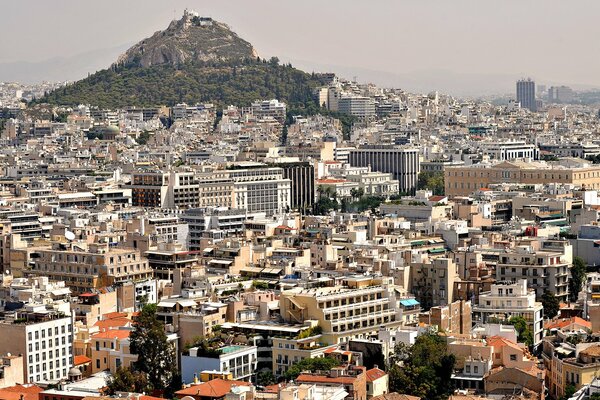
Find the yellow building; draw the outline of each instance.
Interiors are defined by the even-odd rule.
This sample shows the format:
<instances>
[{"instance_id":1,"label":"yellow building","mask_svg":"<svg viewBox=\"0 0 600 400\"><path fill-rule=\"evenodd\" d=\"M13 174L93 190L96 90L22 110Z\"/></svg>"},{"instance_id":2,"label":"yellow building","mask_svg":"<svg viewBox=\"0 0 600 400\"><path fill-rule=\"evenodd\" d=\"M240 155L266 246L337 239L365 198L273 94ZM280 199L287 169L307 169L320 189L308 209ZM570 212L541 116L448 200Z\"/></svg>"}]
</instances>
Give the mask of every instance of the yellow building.
<instances>
[{"instance_id":1,"label":"yellow building","mask_svg":"<svg viewBox=\"0 0 600 400\"><path fill-rule=\"evenodd\" d=\"M555 398L561 398L565 393L566 388L571 385L575 387L575 390L579 390L583 386L589 384L596 377L600 374L600 344L596 343L590 343L586 348L575 350L557 343L550 351L553 337L549 337L544 339L544 351L542 354L545 366L547 370L546 376L548 389L551 396Z\"/></svg>"},{"instance_id":2,"label":"yellow building","mask_svg":"<svg viewBox=\"0 0 600 400\"><path fill-rule=\"evenodd\" d=\"M572 184L590 189L600 189L600 165L595 165L579 159L567 159L557 163L533 162L515 161L492 164L483 163L474 165L449 167L444 170L445 186L445 195L450 196L466 196L491 184L502 183L537 184L548 184L553 183Z\"/></svg>"},{"instance_id":3,"label":"yellow building","mask_svg":"<svg viewBox=\"0 0 600 400\"><path fill-rule=\"evenodd\" d=\"M137 360L137 355L131 354L130 349L129 337L131 331L127 329L113 329L98 333L92 336L92 373L96 373L100 371L108 370L114 374L119 367L126 368L131 367L131 364Z\"/></svg>"}]
</instances>

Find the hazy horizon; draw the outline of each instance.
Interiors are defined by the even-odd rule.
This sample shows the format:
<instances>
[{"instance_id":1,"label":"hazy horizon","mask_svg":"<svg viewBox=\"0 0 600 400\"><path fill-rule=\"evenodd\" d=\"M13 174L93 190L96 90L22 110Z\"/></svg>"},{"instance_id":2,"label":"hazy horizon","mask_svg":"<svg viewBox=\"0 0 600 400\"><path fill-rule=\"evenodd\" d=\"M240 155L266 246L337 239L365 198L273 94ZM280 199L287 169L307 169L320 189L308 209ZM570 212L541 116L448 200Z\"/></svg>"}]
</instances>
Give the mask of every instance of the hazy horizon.
<instances>
[{"instance_id":1,"label":"hazy horizon","mask_svg":"<svg viewBox=\"0 0 600 400\"><path fill-rule=\"evenodd\" d=\"M594 19L600 9L600 3L589 0L574 2L551 0L508 0L498 3L464 0L353 2L330 0L326 2L304 1L295 6L290 2L229 0L224 2L139 0L119 2L113 0L91 3L69 0L22 1L4 3L5 20L0 26L0 36L9 39L0 41L0 81L75 80L108 66L130 45L166 27L173 18L180 18L185 7L226 23L243 38L251 42L263 57L276 56L308 71L331 71L347 78L357 77L359 81L420 91L436 90L461 95L478 95L513 93L515 80L522 77L531 77L541 84L568 84L577 88L600 87L600 77L593 73L600 68L599 45L593 39L600 31Z\"/></svg>"}]
</instances>

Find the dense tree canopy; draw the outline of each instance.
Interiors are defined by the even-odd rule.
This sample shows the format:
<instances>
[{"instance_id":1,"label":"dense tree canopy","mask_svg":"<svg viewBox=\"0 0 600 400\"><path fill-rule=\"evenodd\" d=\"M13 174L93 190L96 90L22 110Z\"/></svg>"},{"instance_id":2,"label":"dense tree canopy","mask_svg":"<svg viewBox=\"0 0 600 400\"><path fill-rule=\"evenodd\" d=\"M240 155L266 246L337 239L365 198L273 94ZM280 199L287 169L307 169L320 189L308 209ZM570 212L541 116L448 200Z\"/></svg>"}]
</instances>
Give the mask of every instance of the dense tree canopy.
<instances>
[{"instance_id":1,"label":"dense tree canopy","mask_svg":"<svg viewBox=\"0 0 600 400\"><path fill-rule=\"evenodd\" d=\"M131 66L115 66L98 72L84 79L49 93L39 101L53 104L74 106L80 104L89 104L104 108L119 108L129 106L136 106L140 107L165 105L170 106L183 102L194 104L200 102L212 102L221 107L229 105L247 106L255 100L275 98L287 102L290 108L304 114L314 114L320 111L320 106L314 101L313 90L327 82L319 75L306 73L291 66L250 60L243 61L212 63L192 62L180 65L159 65L147 67Z\"/></svg>"},{"instance_id":2,"label":"dense tree canopy","mask_svg":"<svg viewBox=\"0 0 600 400\"><path fill-rule=\"evenodd\" d=\"M430 333L418 336L414 345L408 346L401 344L397 346L394 353L390 358L390 362L388 367L390 392L396 392L420 397L424 399L436 400L447 399L453 391L451 376L456 361L454 355L449 353L444 338L436 334Z\"/></svg>"},{"instance_id":3,"label":"dense tree canopy","mask_svg":"<svg viewBox=\"0 0 600 400\"><path fill-rule=\"evenodd\" d=\"M444 195L445 190L444 181L444 176L443 172L433 172L425 171L419 173L418 178L418 183L417 185L419 189L428 189L432 191L434 195Z\"/></svg>"}]
</instances>

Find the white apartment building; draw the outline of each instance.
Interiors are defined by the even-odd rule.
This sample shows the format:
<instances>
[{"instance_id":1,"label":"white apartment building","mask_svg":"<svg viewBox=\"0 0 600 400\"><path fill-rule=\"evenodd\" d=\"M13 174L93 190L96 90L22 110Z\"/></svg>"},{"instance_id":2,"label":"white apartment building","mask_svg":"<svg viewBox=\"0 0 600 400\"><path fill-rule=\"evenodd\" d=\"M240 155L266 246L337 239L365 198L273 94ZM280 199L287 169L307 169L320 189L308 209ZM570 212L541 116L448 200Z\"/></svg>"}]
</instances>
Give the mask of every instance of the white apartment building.
<instances>
[{"instance_id":1,"label":"white apartment building","mask_svg":"<svg viewBox=\"0 0 600 400\"><path fill-rule=\"evenodd\" d=\"M515 282L511 281L507 282L500 282L491 285L491 291L479 294L479 303L472 308L473 322L476 324L485 324L493 322L498 323L505 323L512 317L521 316L526 320L533 334L534 347L536 347L541 343L543 334L543 307L541 302L536 302L536 294L534 289L528 289L528 283L527 279L519 279Z\"/></svg>"},{"instance_id":2,"label":"white apartment building","mask_svg":"<svg viewBox=\"0 0 600 400\"><path fill-rule=\"evenodd\" d=\"M194 383L194 376L200 376L201 371L212 371L227 372L232 374L234 380L239 380L250 381L252 377L256 372L257 366L257 346L233 345L228 345L208 354L203 354L198 347L191 348L188 355L181 355L181 365L182 379L184 383Z\"/></svg>"},{"instance_id":3,"label":"white apartment building","mask_svg":"<svg viewBox=\"0 0 600 400\"><path fill-rule=\"evenodd\" d=\"M271 117L281 122L285 121L286 115L286 104L276 99L266 100L253 102L251 105L251 110L253 115L258 118Z\"/></svg>"},{"instance_id":4,"label":"white apartment building","mask_svg":"<svg viewBox=\"0 0 600 400\"><path fill-rule=\"evenodd\" d=\"M291 208L291 179L283 179L283 172L282 168L274 168L257 168L234 170L229 171L229 177L234 182L233 189L233 195L234 203L233 207L246 210L249 213L266 213L267 215L280 214Z\"/></svg>"},{"instance_id":5,"label":"white apartment building","mask_svg":"<svg viewBox=\"0 0 600 400\"><path fill-rule=\"evenodd\" d=\"M48 313L45 304L25 306L24 311L20 311L0 322L0 354L12 353L24 355L24 373L26 382L46 382L66 379L73 362L72 355L72 337L73 323L71 315L66 316L62 313Z\"/></svg>"}]
</instances>

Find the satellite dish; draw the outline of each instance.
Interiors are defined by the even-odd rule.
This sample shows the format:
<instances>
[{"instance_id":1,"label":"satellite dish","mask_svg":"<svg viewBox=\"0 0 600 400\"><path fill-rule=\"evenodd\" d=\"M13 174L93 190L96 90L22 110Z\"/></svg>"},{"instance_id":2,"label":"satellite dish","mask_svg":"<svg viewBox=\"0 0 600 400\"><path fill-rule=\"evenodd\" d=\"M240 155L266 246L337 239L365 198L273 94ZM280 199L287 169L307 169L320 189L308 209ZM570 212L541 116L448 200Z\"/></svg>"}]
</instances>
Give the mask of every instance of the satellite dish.
<instances>
[{"instance_id":1,"label":"satellite dish","mask_svg":"<svg viewBox=\"0 0 600 400\"><path fill-rule=\"evenodd\" d=\"M75 234L72 232L68 230L66 230L65 233L65 238L70 241L74 240L75 238Z\"/></svg>"}]
</instances>

